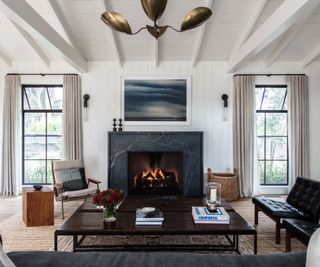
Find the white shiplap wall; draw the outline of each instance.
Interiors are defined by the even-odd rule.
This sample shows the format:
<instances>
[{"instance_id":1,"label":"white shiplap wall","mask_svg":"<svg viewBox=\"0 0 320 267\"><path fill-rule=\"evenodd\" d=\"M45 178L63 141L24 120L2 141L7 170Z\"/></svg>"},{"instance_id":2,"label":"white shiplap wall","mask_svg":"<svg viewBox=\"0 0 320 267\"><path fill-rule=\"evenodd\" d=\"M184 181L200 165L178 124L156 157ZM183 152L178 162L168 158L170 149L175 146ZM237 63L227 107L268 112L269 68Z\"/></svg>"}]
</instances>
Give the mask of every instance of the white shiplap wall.
<instances>
[{"instance_id":1,"label":"white shiplap wall","mask_svg":"<svg viewBox=\"0 0 320 267\"><path fill-rule=\"evenodd\" d=\"M121 89L120 80L121 76L146 76L161 75L165 76L192 75L192 124L188 126L127 126L124 130L197 130L204 131L204 171L208 166L220 171L225 171L232 168L232 75L226 73L226 62L205 62L198 64L196 68L191 68L189 62L162 62L159 67L155 68L153 62L136 62L126 63L121 70L116 62L89 62L89 73L81 75L83 93L89 93L91 97L89 104L89 121L84 122L84 139L85 161L88 176L102 179L107 186L107 132L112 130L112 118L120 118ZM250 62L240 72L247 73L307 73L310 78L310 128L311 150L311 177L320 179L320 164L318 164L318 152L320 148L320 125L319 120L320 108L319 104L320 98L320 63L315 63L305 70L301 69L300 63L290 62L282 62L274 64L271 69L266 69L263 62ZM67 64L55 62L49 70L37 63L15 63L13 72L74 72ZM53 83L62 82L61 77L49 77L30 76L21 78L24 83ZM222 122L222 103L221 96L224 92L230 96L229 118L227 122ZM1 69L1 80L7 70ZM0 98L2 95L3 81L0 86ZM274 82L273 78L262 82ZM2 120L2 109L0 109L0 117Z\"/></svg>"},{"instance_id":2,"label":"white shiplap wall","mask_svg":"<svg viewBox=\"0 0 320 267\"><path fill-rule=\"evenodd\" d=\"M231 96L231 75L227 75L225 71L226 63L203 63L193 70L190 66L190 63L184 62L166 62L161 64L159 68L155 68L153 63L147 62L136 62L126 64L123 69L119 69L117 63L99 63L95 62L90 64L89 73L83 76L83 89L91 95L89 111L89 122L84 122L85 146L85 152L87 167L89 171L99 177L105 177L107 172L107 132L112 130L112 118L120 118L121 110L121 76L157 76L192 75L192 121L191 125L185 126L125 126L125 130L129 131L134 130L151 130L158 131L173 130L182 131L195 130L204 131L204 168L211 167L217 170L225 171L232 167L232 131L231 108L228 122L222 122L222 103L221 96L224 92Z\"/></svg>"}]
</instances>

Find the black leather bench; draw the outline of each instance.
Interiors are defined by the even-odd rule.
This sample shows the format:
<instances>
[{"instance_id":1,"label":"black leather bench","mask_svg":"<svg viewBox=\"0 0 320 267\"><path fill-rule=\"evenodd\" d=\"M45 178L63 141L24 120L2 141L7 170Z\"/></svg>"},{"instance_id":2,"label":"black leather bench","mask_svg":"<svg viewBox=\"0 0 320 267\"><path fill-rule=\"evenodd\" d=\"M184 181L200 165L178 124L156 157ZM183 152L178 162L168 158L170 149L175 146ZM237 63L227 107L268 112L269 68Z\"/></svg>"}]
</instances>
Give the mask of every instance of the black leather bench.
<instances>
[{"instance_id":1,"label":"black leather bench","mask_svg":"<svg viewBox=\"0 0 320 267\"><path fill-rule=\"evenodd\" d=\"M305 245L307 246L312 235L320 226L320 224L314 223L307 221L300 220L294 219L284 219L282 223L283 226L286 230L286 252L291 252L291 238L295 238L297 239Z\"/></svg>"},{"instance_id":2,"label":"black leather bench","mask_svg":"<svg viewBox=\"0 0 320 267\"><path fill-rule=\"evenodd\" d=\"M255 224L258 224L258 214L261 210L263 212L272 219L276 222L276 243L280 245L280 231L283 227L282 222L283 219L296 219L306 221L313 223L318 223L320 216L320 182L310 179L302 177L298 177L287 198L286 201L277 201L263 197L253 198L252 201L255 206Z\"/></svg>"}]
</instances>

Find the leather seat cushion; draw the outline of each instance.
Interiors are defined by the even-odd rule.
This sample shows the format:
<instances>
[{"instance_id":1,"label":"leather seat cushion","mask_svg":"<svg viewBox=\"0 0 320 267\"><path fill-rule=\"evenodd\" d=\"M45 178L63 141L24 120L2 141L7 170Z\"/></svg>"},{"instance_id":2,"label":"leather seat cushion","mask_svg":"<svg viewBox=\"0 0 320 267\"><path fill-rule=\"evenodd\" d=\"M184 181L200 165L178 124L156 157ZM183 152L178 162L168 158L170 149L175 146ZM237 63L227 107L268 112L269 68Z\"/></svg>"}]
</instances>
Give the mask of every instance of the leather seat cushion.
<instances>
[{"instance_id":1,"label":"leather seat cushion","mask_svg":"<svg viewBox=\"0 0 320 267\"><path fill-rule=\"evenodd\" d=\"M263 197L257 197L259 198L254 198L253 197L252 202L263 211L273 216L273 217L284 218L286 218L307 219L308 218L304 214L300 212L294 207L288 203L284 201L278 201L270 199Z\"/></svg>"},{"instance_id":2,"label":"leather seat cushion","mask_svg":"<svg viewBox=\"0 0 320 267\"><path fill-rule=\"evenodd\" d=\"M287 219L283 220L283 226L287 229L297 238L303 243L307 246L312 235L320 225L318 224L306 221L294 219Z\"/></svg>"},{"instance_id":3,"label":"leather seat cushion","mask_svg":"<svg viewBox=\"0 0 320 267\"><path fill-rule=\"evenodd\" d=\"M320 182L308 178L298 177L296 181L287 198L288 203L296 208L300 211L308 215L311 221L318 223L320 218Z\"/></svg>"}]
</instances>

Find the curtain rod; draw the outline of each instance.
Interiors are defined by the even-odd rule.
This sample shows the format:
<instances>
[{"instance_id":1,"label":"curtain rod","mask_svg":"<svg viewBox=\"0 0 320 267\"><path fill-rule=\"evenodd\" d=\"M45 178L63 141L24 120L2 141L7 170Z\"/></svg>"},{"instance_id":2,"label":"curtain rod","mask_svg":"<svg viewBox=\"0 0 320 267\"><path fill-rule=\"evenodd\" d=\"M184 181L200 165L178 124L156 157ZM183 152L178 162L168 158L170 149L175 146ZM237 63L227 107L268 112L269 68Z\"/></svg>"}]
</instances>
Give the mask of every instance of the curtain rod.
<instances>
[{"instance_id":1,"label":"curtain rod","mask_svg":"<svg viewBox=\"0 0 320 267\"><path fill-rule=\"evenodd\" d=\"M236 74L232 77L241 76L265 76L269 77L274 76L293 76L295 75L306 76L306 74Z\"/></svg>"},{"instance_id":2,"label":"curtain rod","mask_svg":"<svg viewBox=\"0 0 320 267\"><path fill-rule=\"evenodd\" d=\"M6 75L14 75L27 76L31 75L30 76L36 75L43 76L56 76L69 75L73 75L78 76L78 74L70 73L9 73Z\"/></svg>"}]
</instances>

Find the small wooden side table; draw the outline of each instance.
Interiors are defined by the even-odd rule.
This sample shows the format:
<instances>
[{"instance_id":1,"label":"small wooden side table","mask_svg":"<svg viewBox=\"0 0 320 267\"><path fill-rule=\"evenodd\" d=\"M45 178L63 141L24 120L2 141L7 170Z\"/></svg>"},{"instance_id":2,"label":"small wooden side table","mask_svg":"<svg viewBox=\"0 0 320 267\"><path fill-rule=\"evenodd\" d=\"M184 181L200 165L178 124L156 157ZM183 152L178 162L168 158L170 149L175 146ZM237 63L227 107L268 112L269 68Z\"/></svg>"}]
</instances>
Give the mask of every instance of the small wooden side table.
<instances>
[{"instance_id":1,"label":"small wooden side table","mask_svg":"<svg viewBox=\"0 0 320 267\"><path fill-rule=\"evenodd\" d=\"M50 188L44 187L40 190L36 190L32 187L23 187L23 220L27 226L41 226L54 225L54 192Z\"/></svg>"}]
</instances>

